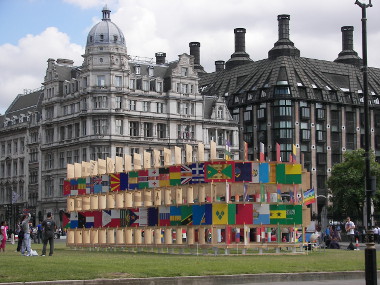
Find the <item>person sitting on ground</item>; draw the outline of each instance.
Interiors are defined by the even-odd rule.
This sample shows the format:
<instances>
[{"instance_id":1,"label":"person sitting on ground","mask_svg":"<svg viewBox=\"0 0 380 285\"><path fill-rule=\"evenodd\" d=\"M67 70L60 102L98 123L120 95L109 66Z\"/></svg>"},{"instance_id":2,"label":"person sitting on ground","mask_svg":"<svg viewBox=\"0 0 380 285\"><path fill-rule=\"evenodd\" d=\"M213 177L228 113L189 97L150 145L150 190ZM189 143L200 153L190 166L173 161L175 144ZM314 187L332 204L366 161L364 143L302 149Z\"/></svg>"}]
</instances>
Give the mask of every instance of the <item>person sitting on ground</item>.
<instances>
[{"instance_id":1,"label":"person sitting on ground","mask_svg":"<svg viewBox=\"0 0 380 285\"><path fill-rule=\"evenodd\" d=\"M336 227L332 227L331 231L330 232L330 243L329 248L332 249L340 249L339 240L339 236L335 228Z\"/></svg>"}]
</instances>

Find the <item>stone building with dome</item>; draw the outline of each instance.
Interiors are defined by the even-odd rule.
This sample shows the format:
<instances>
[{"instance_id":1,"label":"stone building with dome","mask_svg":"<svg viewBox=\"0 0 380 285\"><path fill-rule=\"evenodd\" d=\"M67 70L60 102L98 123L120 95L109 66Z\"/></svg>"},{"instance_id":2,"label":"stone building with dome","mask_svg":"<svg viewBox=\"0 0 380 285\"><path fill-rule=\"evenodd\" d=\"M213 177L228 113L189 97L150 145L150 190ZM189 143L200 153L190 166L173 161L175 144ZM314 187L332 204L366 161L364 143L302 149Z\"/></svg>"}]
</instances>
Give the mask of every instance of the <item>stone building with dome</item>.
<instances>
[{"instance_id":1,"label":"stone building with dome","mask_svg":"<svg viewBox=\"0 0 380 285\"><path fill-rule=\"evenodd\" d=\"M2 221L10 213L6 211L11 205L13 192L20 196L13 203L14 214L25 208L30 209L37 221L48 212L52 212L57 218L66 207L66 200L63 196L63 182L66 176L66 164L128 154L148 152L158 149L163 153L164 148L184 147L188 144L192 145L196 157L198 142L204 143L206 160L208 158L211 139L217 143L217 154L220 159L225 157L226 142L229 143L232 156L238 157L239 139L237 123L233 119L222 96L204 96L199 93L199 73L205 73L199 61L199 43L195 42L190 43L190 54L182 53L174 62L167 62L165 52L157 52L154 60L128 56L126 41L122 31L110 19L110 9L104 7L102 21L95 25L88 34L82 66L74 66L73 60L63 59L48 59L46 73L41 89L17 97L12 105L1 118L0 145L4 150L0 158L0 216ZM15 144L19 150L22 144L23 153L16 153Z\"/></svg>"}]
</instances>

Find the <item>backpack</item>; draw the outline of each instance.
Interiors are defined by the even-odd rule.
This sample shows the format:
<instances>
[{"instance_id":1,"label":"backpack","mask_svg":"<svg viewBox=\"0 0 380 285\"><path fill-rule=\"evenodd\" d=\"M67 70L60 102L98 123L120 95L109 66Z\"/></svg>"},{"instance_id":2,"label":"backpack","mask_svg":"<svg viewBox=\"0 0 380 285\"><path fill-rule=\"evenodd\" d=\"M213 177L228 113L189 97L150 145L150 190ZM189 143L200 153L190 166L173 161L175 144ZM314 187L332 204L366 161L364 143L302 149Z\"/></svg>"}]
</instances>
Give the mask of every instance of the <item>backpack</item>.
<instances>
[{"instance_id":1,"label":"backpack","mask_svg":"<svg viewBox=\"0 0 380 285\"><path fill-rule=\"evenodd\" d=\"M352 242L351 242L347 248L349 250L355 250L355 247Z\"/></svg>"},{"instance_id":2,"label":"backpack","mask_svg":"<svg viewBox=\"0 0 380 285\"><path fill-rule=\"evenodd\" d=\"M46 220L45 223L45 231L53 231L54 223L52 220Z\"/></svg>"}]
</instances>

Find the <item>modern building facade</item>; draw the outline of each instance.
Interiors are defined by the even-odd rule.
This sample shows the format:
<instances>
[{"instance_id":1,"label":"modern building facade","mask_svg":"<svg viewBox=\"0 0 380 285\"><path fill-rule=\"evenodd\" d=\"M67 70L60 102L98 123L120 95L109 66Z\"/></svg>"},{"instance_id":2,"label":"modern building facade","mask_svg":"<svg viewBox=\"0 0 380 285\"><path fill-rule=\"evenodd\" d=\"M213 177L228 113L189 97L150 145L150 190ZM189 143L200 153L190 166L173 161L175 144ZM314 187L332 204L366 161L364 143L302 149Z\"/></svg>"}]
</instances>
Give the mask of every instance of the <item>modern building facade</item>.
<instances>
[{"instance_id":1,"label":"modern building facade","mask_svg":"<svg viewBox=\"0 0 380 285\"><path fill-rule=\"evenodd\" d=\"M216 71L208 74L203 74L199 84L203 95L224 96L234 119L239 121L241 129L240 142L247 142L249 147L249 159L254 160L259 159L260 143L264 144L266 157L271 160L276 160L276 143L280 144L282 161L288 161L293 151L293 144L296 148L296 161L302 163L311 174L311 186L318 190L318 210L314 205L313 212L320 213L321 209L326 203L328 192L326 181L334 164L341 162L344 152L364 147L364 113L363 84L360 59L353 46L353 27L349 26L342 27L342 50L334 62L301 57L299 51L289 37L289 15L278 15L278 40L268 54L268 58L253 62L245 51L244 28L235 29L235 52L226 63L222 60L215 61ZM369 68L369 86L371 149L375 151L377 160L380 158L380 68Z\"/></svg>"},{"instance_id":2,"label":"modern building facade","mask_svg":"<svg viewBox=\"0 0 380 285\"><path fill-rule=\"evenodd\" d=\"M12 207L15 214L25 208L31 209L36 219L40 219L48 212L52 212L57 218L66 209L66 201L63 195L63 182L66 177L66 164L137 153L150 152L157 148L163 153L163 149L179 146L184 149L186 144L193 145L196 158L198 143L204 143L206 159L208 158L211 139L217 143L218 158L225 158L227 143L232 157L238 157L239 145L238 125L232 118L223 96L204 96L199 93L199 74L204 73L200 60L199 43L195 42L190 43L190 54L184 53L178 56L178 60L168 63L164 52L155 53L155 60L128 56L124 34L110 19L110 10L105 6L102 20L91 29L88 35L82 66L74 66L73 61L66 59L48 59L46 74L40 91L18 96L13 104L2 117L3 123L0 128L0 145L5 149L0 158L0 214L1 220L9 217L8 207ZM20 196L17 200L20 208L14 209L11 198L13 192ZM37 120L25 119L29 113L34 114Z\"/></svg>"}]
</instances>

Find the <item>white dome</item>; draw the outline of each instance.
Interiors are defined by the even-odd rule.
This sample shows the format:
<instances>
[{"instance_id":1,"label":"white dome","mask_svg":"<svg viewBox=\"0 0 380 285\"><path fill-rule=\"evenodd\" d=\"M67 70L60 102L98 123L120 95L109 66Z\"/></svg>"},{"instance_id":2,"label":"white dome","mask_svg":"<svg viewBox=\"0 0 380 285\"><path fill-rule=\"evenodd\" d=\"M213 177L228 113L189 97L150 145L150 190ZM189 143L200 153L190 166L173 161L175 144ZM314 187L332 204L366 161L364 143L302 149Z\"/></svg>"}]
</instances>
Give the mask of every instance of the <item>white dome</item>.
<instances>
[{"instance_id":1,"label":"white dome","mask_svg":"<svg viewBox=\"0 0 380 285\"><path fill-rule=\"evenodd\" d=\"M110 11L107 6L102 9L103 16L102 21L95 25L90 31L87 38L87 42L86 46L100 45L102 44L107 45L111 44L116 45L120 45L125 47L125 39L123 34L119 27L110 20Z\"/></svg>"}]
</instances>

